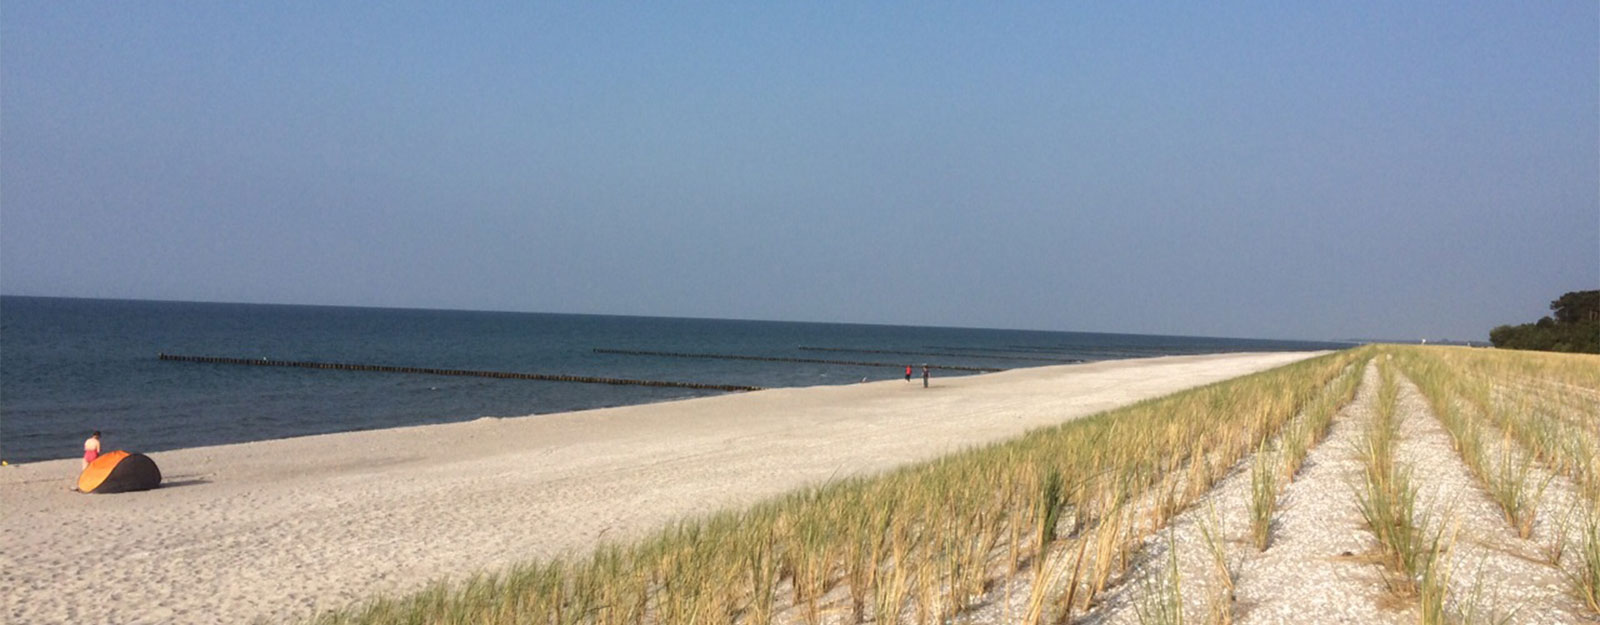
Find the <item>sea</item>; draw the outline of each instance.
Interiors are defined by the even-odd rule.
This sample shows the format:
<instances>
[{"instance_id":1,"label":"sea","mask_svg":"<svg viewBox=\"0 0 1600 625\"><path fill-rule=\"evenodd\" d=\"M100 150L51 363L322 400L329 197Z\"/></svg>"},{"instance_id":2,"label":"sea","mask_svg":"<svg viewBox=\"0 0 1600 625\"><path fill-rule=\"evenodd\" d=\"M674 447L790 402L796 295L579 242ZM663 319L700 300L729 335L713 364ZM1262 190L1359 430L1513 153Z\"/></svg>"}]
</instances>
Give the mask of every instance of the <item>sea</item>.
<instances>
[{"instance_id":1,"label":"sea","mask_svg":"<svg viewBox=\"0 0 1600 625\"><path fill-rule=\"evenodd\" d=\"M934 378L975 373L954 367L998 369L1165 355L1225 352L1338 349L1348 345L1319 342L1017 330L654 317L0 296L0 459L12 464L80 456L82 440L98 429L107 448L146 452L336 432L465 421L487 416L522 416L684 399L728 392L718 390L166 361L160 354L506 372L761 387L798 387L903 378L906 365L930 364Z\"/></svg>"}]
</instances>

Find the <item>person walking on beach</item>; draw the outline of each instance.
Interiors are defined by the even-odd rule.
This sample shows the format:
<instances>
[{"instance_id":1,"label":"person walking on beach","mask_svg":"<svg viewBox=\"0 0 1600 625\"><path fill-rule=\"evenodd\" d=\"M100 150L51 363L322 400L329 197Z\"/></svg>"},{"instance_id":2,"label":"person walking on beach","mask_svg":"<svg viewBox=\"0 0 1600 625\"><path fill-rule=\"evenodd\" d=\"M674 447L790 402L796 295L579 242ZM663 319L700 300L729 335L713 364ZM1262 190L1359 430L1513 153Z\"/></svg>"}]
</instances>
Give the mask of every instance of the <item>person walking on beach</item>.
<instances>
[{"instance_id":1,"label":"person walking on beach","mask_svg":"<svg viewBox=\"0 0 1600 625\"><path fill-rule=\"evenodd\" d=\"M924 364L922 368L922 377L924 388L928 388L930 374L928 365Z\"/></svg>"},{"instance_id":2,"label":"person walking on beach","mask_svg":"<svg viewBox=\"0 0 1600 625\"><path fill-rule=\"evenodd\" d=\"M912 365L907 364L905 371L905 379L907 382L911 381L913 373L913 369Z\"/></svg>"},{"instance_id":3,"label":"person walking on beach","mask_svg":"<svg viewBox=\"0 0 1600 625\"><path fill-rule=\"evenodd\" d=\"M101 431L94 431L90 437L83 442L84 452L81 470L84 469L100 455L101 451L101 445L100 441Z\"/></svg>"}]
</instances>

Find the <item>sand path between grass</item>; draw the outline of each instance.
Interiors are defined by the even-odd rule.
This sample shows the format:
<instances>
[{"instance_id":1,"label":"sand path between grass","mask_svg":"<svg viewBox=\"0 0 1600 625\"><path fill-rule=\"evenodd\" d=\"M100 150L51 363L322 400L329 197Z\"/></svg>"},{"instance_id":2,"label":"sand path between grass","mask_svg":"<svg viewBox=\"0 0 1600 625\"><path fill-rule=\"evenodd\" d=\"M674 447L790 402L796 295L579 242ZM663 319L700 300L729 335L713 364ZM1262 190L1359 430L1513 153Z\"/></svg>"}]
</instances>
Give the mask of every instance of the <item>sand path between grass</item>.
<instances>
[{"instance_id":1,"label":"sand path between grass","mask_svg":"<svg viewBox=\"0 0 1600 625\"><path fill-rule=\"evenodd\" d=\"M1441 523L1454 538L1449 554L1449 580L1446 607L1459 614L1476 614L1460 620L1491 623L1504 621L1529 625L1579 623L1588 615L1569 593L1560 571L1543 560L1538 542L1520 537L1453 447L1452 439L1418 388L1408 379L1400 375L1396 412L1404 418L1400 425L1401 442L1396 451L1397 460L1412 469L1412 480L1418 491L1418 513L1430 516L1429 531L1438 531ZM1567 482L1550 487L1535 504L1541 511L1541 530L1551 531L1550 522L1577 497Z\"/></svg>"},{"instance_id":2,"label":"sand path between grass","mask_svg":"<svg viewBox=\"0 0 1600 625\"><path fill-rule=\"evenodd\" d=\"M1336 414L1326 439L1310 451L1300 472L1281 491L1268 549L1258 552L1248 539L1252 455L1235 464L1235 471L1164 529L1147 537L1132 567L1081 622L1096 625L1138 625L1159 604L1174 562L1179 568L1185 613L1192 622L1274 625L1283 623L1397 625L1420 621L1420 598L1391 592L1377 558L1378 544L1359 512L1357 489L1363 484L1365 470L1358 451L1376 414L1380 381L1377 365L1368 363L1353 401ZM1425 535L1442 530L1453 538L1445 552L1448 590L1444 605L1449 623L1508 623L1535 625L1598 622L1570 594L1560 570L1546 562L1543 549L1559 531L1568 532L1566 544L1577 544L1575 528L1562 525L1563 511L1574 510L1579 496L1569 479L1536 469L1531 481L1547 486L1538 502L1540 513L1532 540L1520 538L1453 447L1450 436L1415 385L1399 373L1395 413L1399 422L1395 456L1418 492L1416 523L1425 523ZM1207 530L1225 538L1227 558L1237 558L1234 600L1230 605L1223 579L1204 537ZM1229 619L1217 618L1211 608L1231 607Z\"/></svg>"},{"instance_id":3,"label":"sand path between grass","mask_svg":"<svg viewBox=\"0 0 1600 625\"><path fill-rule=\"evenodd\" d=\"M1023 369L987 375L939 379L928 389L898 380L843 386L784 389L570 413L306 437L152 453L167 479L158 491L115 495L83 495L69 491L79 460L49 461L0 469L0 580L7 623L229 623L300 618L377 594L411 591L441 577L498 569L519 561L587 551L602 541L634 538L677 518L752 502L834 477L874 472L1017 435L1034 428L1304 359L1314 353L1257 353L1169 357Z\"/></svg>"}]
</instances>

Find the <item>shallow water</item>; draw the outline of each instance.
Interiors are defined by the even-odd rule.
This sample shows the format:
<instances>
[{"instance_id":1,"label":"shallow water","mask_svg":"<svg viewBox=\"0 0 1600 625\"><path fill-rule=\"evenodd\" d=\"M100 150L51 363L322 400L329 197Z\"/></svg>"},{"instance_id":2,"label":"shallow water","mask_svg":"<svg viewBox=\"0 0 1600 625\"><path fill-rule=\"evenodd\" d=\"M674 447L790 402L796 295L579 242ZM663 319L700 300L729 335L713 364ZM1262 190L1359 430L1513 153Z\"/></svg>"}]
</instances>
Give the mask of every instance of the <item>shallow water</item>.
<instances>
[{"instance_id":1,"label":"shallow water","mask_svg":"<svg viewBox=\"0 0 1600 625\"><path fill-rule=\"evenodd\" d=\"M0 305L0 459L21 462L78 456L82 439L95 428L104 432L107 447L151 451L351 430L381 428L647 403L716 393L690 389L165 362L156 359L159 353L503 371L777 387L841 384L903 377L905 364L930 364L1006 368L1059 364L1065 360L1091 360L1214 352L1330 349L1344 346L1315 342L869 325L489 312L43 298L5 296ZM595 348L887 363L876 367L812 363L682 358L596 353ZM937 376L965 373L935 370Z\"/></svg>"}]
</instances>

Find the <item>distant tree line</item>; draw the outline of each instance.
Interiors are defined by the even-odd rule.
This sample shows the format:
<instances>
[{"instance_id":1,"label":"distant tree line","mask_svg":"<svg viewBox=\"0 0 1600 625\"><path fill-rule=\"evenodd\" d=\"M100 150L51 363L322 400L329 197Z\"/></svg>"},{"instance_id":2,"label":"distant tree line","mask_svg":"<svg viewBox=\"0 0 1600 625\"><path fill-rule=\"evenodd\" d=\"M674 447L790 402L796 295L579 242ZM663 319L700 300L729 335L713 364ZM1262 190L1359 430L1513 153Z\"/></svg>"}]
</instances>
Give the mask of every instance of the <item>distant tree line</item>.
<instances>
[{"instance_id":1,"label":"distant tree line","mask_svg":"<svg viewBox=\"0 0 1600 625\"><path fill-rule=\"evenodd\" d=\"M1534 323L1499 326L1490 331L1490 342L1498 348L1570 352L1600 353L1600 290L1568 292L1549 304L1553 315L1544 317Z\"/></svg>"}]
</instances>

